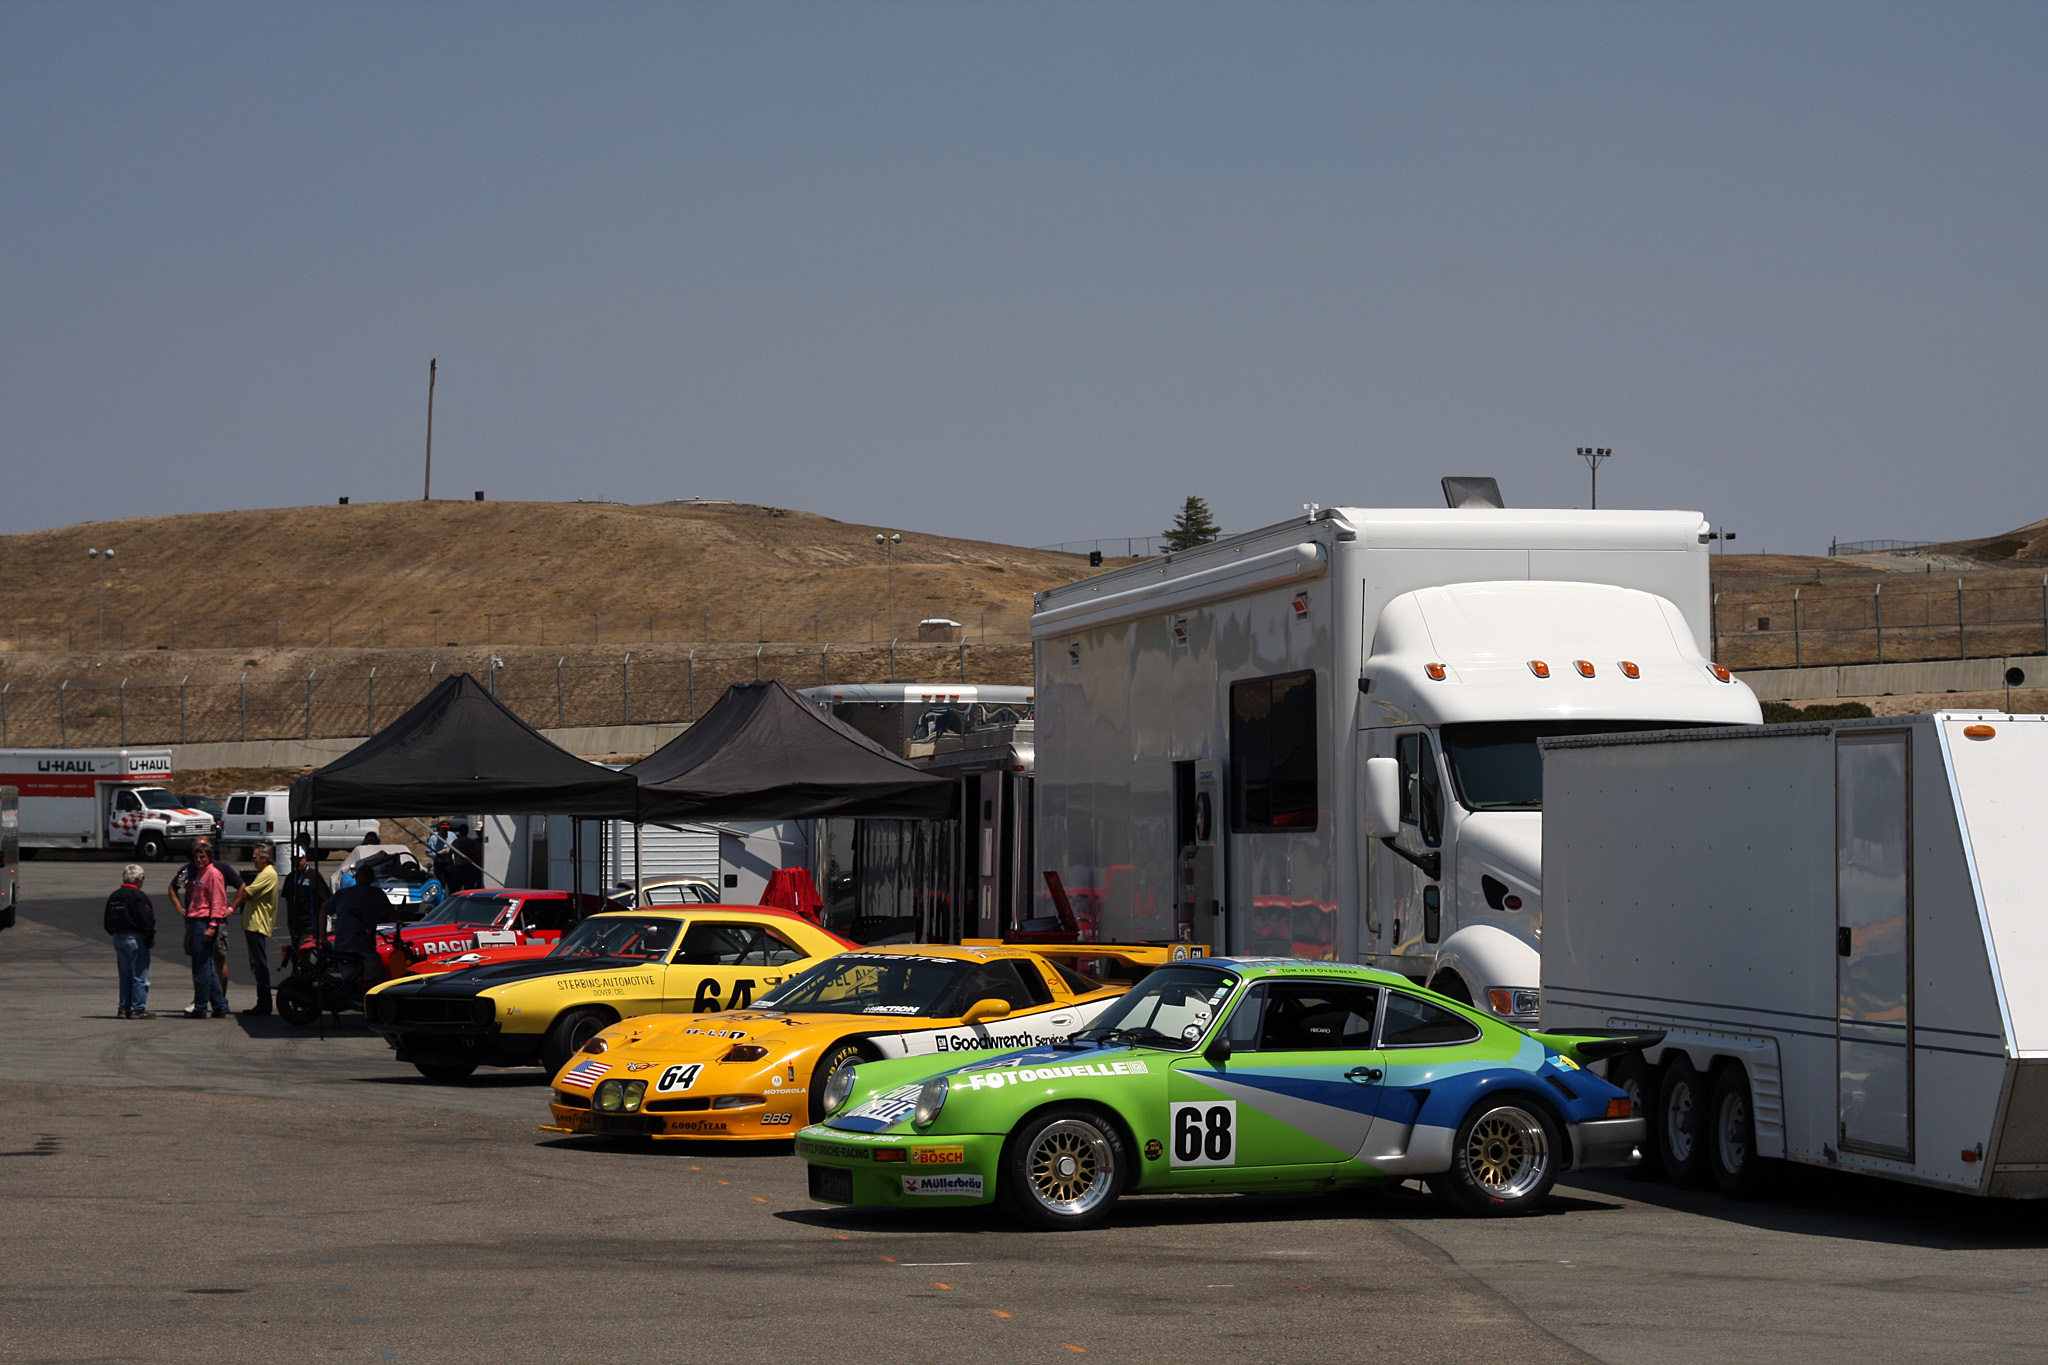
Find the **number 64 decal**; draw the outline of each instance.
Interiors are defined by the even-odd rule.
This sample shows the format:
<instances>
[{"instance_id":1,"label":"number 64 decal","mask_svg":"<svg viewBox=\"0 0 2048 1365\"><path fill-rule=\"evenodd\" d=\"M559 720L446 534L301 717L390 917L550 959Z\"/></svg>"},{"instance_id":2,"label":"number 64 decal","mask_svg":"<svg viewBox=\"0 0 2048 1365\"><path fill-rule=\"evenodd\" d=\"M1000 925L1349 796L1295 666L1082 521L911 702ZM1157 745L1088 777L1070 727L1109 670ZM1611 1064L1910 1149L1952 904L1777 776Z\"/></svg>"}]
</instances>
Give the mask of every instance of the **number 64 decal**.
<instances>
[{"instance_id":1,"label":"number 64 decal","mask_svg":"<svg viewBox=\"0 0 2048 1365\"><path fill-rule=\"evenodd\" d=\"M1207 1167L1235 1165L1235 1101L1210 1101L1197 1103L1174 1103L1170 1105L1171 1152L1170 1165L1174 1167Z\"/></svg>"}]
</instances>

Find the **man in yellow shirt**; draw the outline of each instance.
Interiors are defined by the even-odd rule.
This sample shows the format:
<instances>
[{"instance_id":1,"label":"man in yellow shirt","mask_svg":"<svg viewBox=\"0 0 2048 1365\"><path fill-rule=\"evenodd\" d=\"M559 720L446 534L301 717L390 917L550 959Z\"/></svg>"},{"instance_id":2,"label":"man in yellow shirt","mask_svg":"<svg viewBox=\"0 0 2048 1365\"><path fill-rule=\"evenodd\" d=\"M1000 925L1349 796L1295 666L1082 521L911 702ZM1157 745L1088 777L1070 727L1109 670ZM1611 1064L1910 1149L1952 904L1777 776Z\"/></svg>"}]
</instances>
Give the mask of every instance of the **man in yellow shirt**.
<instances>
[{"instance_id":1,"label":"man in yellow shirt","mask_svg":"<svg viewBox=\"0 0 2048 1365\"><path fill-rule=\"evenodd\" d=\"M239 1012L244 1016L267 1016L273 1013L271 982L267 960L268 940L275 927L280 885L273 865L274 851L271 844L260 844L253 850L254 874L246 880L236 897L235 907L241 911L253 978L258 994L256 1006Z\"/></svg>"}]
</instances>

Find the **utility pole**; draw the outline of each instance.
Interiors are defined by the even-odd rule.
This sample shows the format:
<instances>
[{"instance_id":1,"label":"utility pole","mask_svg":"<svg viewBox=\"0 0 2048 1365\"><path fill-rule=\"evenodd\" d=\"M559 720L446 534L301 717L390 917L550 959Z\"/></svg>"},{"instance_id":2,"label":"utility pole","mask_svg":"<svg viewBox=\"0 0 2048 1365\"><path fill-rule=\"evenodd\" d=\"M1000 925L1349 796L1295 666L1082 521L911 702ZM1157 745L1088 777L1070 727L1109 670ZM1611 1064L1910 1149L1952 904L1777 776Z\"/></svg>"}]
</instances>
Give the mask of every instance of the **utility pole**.
<instances>
[{"instance_id":1,"label":"utility pole","mask_svg":"<svg viewBox=\"0 0 2048 1365\"><path fill-rule=\"evenodd\" d=\"M423 501L431 500L431 456L434 396L437 368L437 359L430 358L430 369L425 458L425 478L423 492Z\"/></svg>"},{"instance_id":2,"label":"utility pole","mask_svg":"<svg viewBox=\"0 0 2048 1365\"><path fill-rule=\"evenodd\" d=\"M885 534L877 533L875 537L876 542L885 546L885 553L888 559L888 582L889 604L891 620L889 632L893 642L896 632L894 612L893 565L893 548L903 540L900 533ZM894 671L892 659L892 677Z\"/></svg>"},{"instance_id":3,"label":"utility pole","mask_svg":"<svg viewBox=\"0 0 2048 1365\"><path fill-rule=\"evenodd\" d=\"M1577 451L1578 455L1586 460L1591 472L1591 507L1597 510L1597 474L1599 465L1614 452L1609 448L1580 447Z\"/></svg>"}]
</instances>

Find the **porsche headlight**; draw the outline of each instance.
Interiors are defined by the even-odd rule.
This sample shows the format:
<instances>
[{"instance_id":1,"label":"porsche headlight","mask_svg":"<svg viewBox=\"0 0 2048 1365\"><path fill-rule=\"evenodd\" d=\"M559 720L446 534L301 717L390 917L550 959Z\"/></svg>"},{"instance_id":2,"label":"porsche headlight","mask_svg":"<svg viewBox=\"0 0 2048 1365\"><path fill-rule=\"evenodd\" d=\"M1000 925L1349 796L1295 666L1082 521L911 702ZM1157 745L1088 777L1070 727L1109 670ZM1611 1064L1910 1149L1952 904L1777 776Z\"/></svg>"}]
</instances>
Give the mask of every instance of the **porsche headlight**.
<instances>
[{"instance_id":1,"label":"porsche headlight","mask_svg":"<svg viewBox=\"0 0 2048 1365\"><path fill-rule=\"evenodd\" d=\"M856 1066L846 1064L834 1071L827 1081L823 1094L823 1103L827 1114L836 1112L845 1104L852 1094L856 1078Z\"/></svg>"},{"instance_id":2,"label":"porsche headlight","mask_svg":"<svg viewBox=\"0 0 2048 1365\"><path fill-rule=\"evenodd\" d=\"M947 1078L942 1076L926 1081L920 1090L913 1115L913 1125L919 1129L928 1128L936 1119L944 1106L949 1087Z\"/></svg>"}]
</instances>

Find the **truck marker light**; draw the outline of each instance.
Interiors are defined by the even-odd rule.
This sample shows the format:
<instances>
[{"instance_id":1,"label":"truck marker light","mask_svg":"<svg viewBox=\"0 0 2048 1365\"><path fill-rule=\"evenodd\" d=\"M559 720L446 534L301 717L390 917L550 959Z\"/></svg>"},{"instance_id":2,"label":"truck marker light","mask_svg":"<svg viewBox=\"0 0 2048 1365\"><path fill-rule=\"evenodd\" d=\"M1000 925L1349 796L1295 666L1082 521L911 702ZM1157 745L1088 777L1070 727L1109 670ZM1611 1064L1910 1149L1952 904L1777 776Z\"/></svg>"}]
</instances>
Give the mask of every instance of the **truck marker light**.
<instances>
[{"instance_id":1,"label":"truck marker light","mask_svg":"<svg viewBox=\"0 0 2048 1365\"><path fill-rule=\"evenodd\" d=\"M1994 726L1978 724L1966 726L1963 733L1967 739L1978 740L1988 739L1994 737L1996 732Z\"/></svg>"},{"instance_id":2,"label":"truck marker light","mask_svg":"<svg viewBox=\"0 0 2048 1365\"><path fill-rule=\"evenodd\" d=\"M1582 677L1591 678L1595 676L1595 666L1589 661L1583 659L1575 661L1575 668Z\"/></svg>"},{"instance_id":3,"label":"truck marker light","mask_svg":"<svg viewBox=\"0 0 2048 1365\"><path fill-rule=\"evenodd\" d=\"M1636 663L1624 660L1619 662L1619 667L1625 677L1636 680L1640 675L1640 668Z\"/></svg>"},{"instance_id":4,"label":"truck marker light","mask_svg":"<svg viewBox=\"0 0 2048 1365\"><path fill-rule=\"evenodd\" d=\"M1511 893L1502 899L1503 908L1512 911L1520 910L1523 903L1520 897Z\"/></svg>"},{"instance_id":5,"label":"truck marker light","mask_svg":"<svg viewBox=\"0 0 2048 1365\"><path fill-rule=\"evenodd\" d=\"M1709 665L1711 674L1722 683L1732 683L1732 672L1724 666L1717 664Z\"/></svg>"},{"instance_id":6,"label":"truck marker light","mask_svg":"<svg viewBox=\"0 0 2048 1365\"><path fill-rule=\"evenodd\" d=\"M1974 1164L1979 1160L1979 1154L1976 1150L1966 1149L1960 1152L1960 1157L1963 1162Z\"/></svg>"},{"instance_id":7,"label":"truck marker light","mask_svg":"<svg viewBox=\"0 0 2048 1365\"><path fill-rule=\"evenodd\" d=\"M1426 675L1432 680L1441 681L1447 677L1447 671L1445 666L1439 663L1430 663L1425 666Z\"/></svg>"},{"instance_id":8,"label":"truck marker light","mask_svg":"<svg viewBox=\"0 0 2048 1365\"><path fill-rule=\"evenodd\" d=\"M1539 660L1531 660L1528 665L1535 676L1546 680L1550 675L1550 669L1546 662Z\"/></svg>"},{"instance_id":9,"label":"truck marker light","mask_svg":"<svg viewBox=\"0 0 2048 1365\"><path fill-rule=\"evenodd\" d=\"M1632 1102L1628 1097L1624 1096L1609 1101L1605 1116L1610 1119L1617 1118L1628 1118L1632 1116Z\"/></svg>"}]
</instances>

